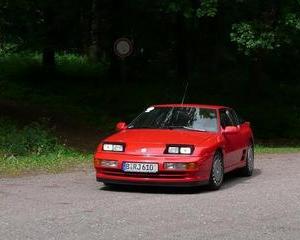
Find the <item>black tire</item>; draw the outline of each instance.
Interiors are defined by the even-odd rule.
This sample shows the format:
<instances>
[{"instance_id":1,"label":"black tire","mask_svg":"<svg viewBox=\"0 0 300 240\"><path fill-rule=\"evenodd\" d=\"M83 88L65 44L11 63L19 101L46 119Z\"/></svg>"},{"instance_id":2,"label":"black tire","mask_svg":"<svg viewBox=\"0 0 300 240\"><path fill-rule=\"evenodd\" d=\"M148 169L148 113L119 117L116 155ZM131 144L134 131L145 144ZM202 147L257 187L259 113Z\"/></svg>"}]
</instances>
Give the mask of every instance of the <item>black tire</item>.
<instances>
[{"instance_id":1,"label":"black tire","mask_svg":"<svg viewBox=\"0 0 300 240\"><path fill-rule=\"evenodd\" d=\"M224 165L222 153L219 151L217 151L214 156L212 163L210 178L209 183L209 189L213 190L217 190L222 186L224 177Z\"/></svg>"},{"instance_id":2,"label":"black tire","mask_svg":"<svg viewBox=\"0 0 300 240\"><path fill-rule=\"evenodd\" d=\"M241 176L246 177L252 176L254 168L254 147L252 143L248 146L246 154L246 166L240 169L240 172Z\"/></svg>"}]
</instances>

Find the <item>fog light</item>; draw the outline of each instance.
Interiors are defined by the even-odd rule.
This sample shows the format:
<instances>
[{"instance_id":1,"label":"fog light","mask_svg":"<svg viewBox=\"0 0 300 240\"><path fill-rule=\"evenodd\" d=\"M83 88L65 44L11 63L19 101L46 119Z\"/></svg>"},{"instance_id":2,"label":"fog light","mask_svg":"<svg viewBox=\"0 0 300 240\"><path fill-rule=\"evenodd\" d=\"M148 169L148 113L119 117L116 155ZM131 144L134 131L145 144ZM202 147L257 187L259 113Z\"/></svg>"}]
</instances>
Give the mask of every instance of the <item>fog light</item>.
<instances>
[{"instance_id":1,"label":"fog light","mask_svg":"<svg viewBox=\"0 0 300 240\"><path fill-rule=\"evenodd\" d=\"M165 169L170 170L185 170L186 168L186 163L165 163L164 166Z\"/></svg>"},{"instance_id":2,"label":"fog light","mask_svg":"<svg viewBox=\"0 0 300 240\"><path fill-rule=\"evenodd\" d=\"M100 160L100 164L102 168L103 167L113 168L117 167L118 163L117 161L113 160Z\"/></svg>"},{"instance_id":3,"label":"fog light","mask_svg":"<svg viewBox=\"0 0 300 240\"><path fill-rule=\"evenodd\" d=\"M193 162L189 163L166 163L164 164L164 168L167 170L190 170L197 169L197 164Z\"/></svg>"}]
</instances>

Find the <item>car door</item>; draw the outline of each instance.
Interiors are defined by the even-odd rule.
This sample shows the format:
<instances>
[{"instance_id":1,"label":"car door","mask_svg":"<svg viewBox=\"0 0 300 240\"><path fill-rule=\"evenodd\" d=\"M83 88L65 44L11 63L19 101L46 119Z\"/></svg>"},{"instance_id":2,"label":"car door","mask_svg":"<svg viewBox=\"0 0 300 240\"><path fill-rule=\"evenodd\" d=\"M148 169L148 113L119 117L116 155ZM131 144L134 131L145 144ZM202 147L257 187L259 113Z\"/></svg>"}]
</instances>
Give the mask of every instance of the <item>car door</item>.
<instances>
[{"instance_id":1,"label":"car door","mask_svg":"<svg viewBox=\"0 0 300 240\"><path fill-rule=\"evenodd\" d=\"M224 147L225 147L224 165L225 169L233 166L239 163L242 158L241 139L240 129L239 124L231 112L230 109L221 109L220 112L220 120L221 126L224 131L227 126L233 126L237 127L237 132L232 134L227 134L223 132L223 136L225 141Z\"/></svg>"},{"instance_id":2,"label":"car door","mask_svg":"<svg viewBox=\"0 0 300 240\"><path fill-rule=\"evenodd\" d=\"M240 127L239 133L240 139L239 144L240 144L239 148L243 149L241 150L246 150L249 145L250 139L252 139L252 133L248 123L242 118L232 109L231 108L231 113L236 119L238 123L239 129Z\"/></svg>"},{"instance_id":3,"label":"car door","mask_svg":"<svg viewBox=\"0 0 300 240\"><path fill-rule=\"evenodd\" d=\"M243 158L245 154L244 148L249 144L245 142L249 140L247 139L246 139L249 134L248 133L246 124L244 124L244 122L237 114L233 109L228 109L228 113L234 123L235 127L236 125L238 129L238 131L236 135L236 149L237 161L234 163L239 164L240 162Z\"/></svg>"}]
</instances>

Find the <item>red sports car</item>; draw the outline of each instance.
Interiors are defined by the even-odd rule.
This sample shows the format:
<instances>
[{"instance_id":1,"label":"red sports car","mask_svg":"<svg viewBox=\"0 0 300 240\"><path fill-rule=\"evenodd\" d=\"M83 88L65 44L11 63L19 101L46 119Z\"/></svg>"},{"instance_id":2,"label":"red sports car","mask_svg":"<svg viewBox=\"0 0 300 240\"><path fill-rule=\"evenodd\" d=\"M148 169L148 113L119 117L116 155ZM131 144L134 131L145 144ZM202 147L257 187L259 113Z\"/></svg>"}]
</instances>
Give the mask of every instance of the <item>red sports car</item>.
<instances>
[{"instance_id":1,"label":"red sports car","mask_svg":"<svg viewBox=\"0 0 300 240\"><path fill-rule=\"evenodd\" d=\"M219 189L223 182L224 173L237 169L245 176L251 176L254 168L254 141L249 122L245 122L231 107L191 104L167 104L151 106L143 112L128 125L122 121L116 125L117 132L108 137L100 143L94 157L94 162L97 180L109 186L116 184L151 185L168 186L194 186L208 184L211 189Z\"/></svg>"}]
</instances>

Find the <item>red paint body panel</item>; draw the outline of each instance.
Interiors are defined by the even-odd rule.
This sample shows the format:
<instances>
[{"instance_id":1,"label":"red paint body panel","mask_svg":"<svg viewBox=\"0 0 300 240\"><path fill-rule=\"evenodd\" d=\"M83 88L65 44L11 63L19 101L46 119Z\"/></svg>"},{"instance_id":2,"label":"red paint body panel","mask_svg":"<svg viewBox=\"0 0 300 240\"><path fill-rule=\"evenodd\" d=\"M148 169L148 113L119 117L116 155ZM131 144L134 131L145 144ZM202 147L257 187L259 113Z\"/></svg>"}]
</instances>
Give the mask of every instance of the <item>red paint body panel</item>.
<instances>
[{"instance_id":1,"label":"red paint body panel","mask_svg":"<svg viewBox=\"0 0 300 240\"><path fill-rule=\"evenodd\" d=\"M100 143L94 156L94 162L97 180L104 182L112 182L137 184L141 183L150 185L154 184L167 185L189 184L193 183L198 184L209 182L213 157L217 150L221 150L223 154L224 170L226 172L245 166L245 160L243 157L245 151L253 137L252 131L248 123L237 126L237 133L231 134L225 134L220 125L220 115L218 112L218 132L209 132L191 131L183 129L125 129L115 133L108 137ZM158 163L158 173L127 173L122 170L122 164L126 162ZM173 144L194 145L194 152L190 155L165 154L166 144ZM196 168L187 170L168 170L164 169L164 164L169 162L190 163L195 163ZM109 152L101 150L103 142L121 143L125 144L125 152ZM153 107L196 107L213 109L217 111L227 107L193 104L168 104L164 105L156 105ZM117 167L101 167L98 160L117 160ZM146 152L142 151L146 148Z\"/></svg>"}]
</instances>

